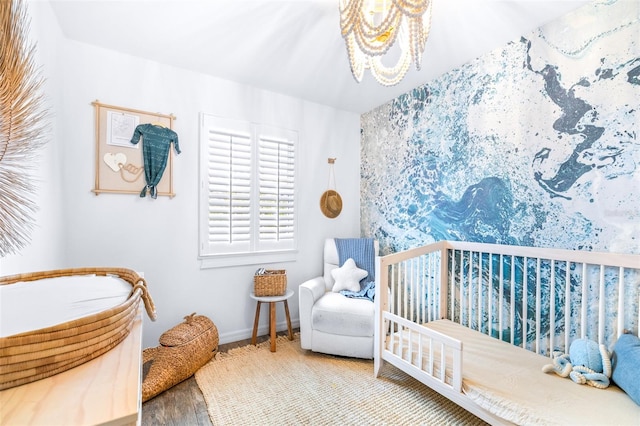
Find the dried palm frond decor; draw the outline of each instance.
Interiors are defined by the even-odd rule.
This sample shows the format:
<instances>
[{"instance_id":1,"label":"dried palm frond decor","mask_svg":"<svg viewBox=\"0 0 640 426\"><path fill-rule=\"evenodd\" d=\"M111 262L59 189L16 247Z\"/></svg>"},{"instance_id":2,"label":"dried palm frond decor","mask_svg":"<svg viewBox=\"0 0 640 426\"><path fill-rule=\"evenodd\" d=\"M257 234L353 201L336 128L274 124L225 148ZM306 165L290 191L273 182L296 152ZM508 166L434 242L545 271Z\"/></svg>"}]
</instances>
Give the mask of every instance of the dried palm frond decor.
<instances>
[{"instance_id":1,"label":"dried palm frond decor","mask_svg":"<svg viewBox=\"0 0 640 426\"><path fill-rule=\"evenodd\" d=\"M21 0L0 0L0 257L16 253L28 243L35 221L34 217L37 207L34 197L36 187L31 173L36 167L37 151L45 144L47 111L44 107L44 99L40 90L44 81L34 64L35 45L28 42L29 24L25 3Z\"/></svg>"}]
</instances>

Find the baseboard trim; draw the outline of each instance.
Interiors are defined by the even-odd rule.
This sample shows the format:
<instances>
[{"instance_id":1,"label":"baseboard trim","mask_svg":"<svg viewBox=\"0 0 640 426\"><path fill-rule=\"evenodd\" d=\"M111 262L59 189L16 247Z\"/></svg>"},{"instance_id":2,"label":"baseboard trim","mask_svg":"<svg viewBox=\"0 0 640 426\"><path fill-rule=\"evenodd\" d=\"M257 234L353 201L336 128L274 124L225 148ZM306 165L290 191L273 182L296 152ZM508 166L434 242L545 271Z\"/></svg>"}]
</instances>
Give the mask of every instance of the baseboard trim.
<instances>
[{"instance_id":1,"label":"baseboard trim","mask_svg":"<svg viewBox=\"0 0 640 426\"><path fill-rule=\"evenodd\" d=\"M219 334L219 343L222 344L231 343L252 338L253 328L246 329L228 332ZM268 327L268 323L264 325L260 326L259 325L257 334L258 336L267 335L269 332ZM287 331L287 325L286 320L276 323L276 332ZM299 319L291 319L292 328L299 328Z\"/></svg>"}]
</instances>

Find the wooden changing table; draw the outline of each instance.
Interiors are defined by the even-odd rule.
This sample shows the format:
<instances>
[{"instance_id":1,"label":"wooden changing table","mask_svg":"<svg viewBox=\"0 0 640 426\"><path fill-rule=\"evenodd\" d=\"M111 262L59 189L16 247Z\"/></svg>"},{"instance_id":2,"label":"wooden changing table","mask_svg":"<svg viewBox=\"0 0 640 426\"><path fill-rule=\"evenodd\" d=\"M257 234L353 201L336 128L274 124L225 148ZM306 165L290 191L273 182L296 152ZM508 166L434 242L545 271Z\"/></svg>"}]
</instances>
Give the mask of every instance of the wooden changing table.
<instances>
[{"instance_id":1,"label":"wooden changing table","mask_svg":"<svg viewBox=\"0 0 640 426\"><path fill-rule=\"evenodd\" d=\"M140 424L141 408L141 392L142 350L141 346L142 324L141 309L139 307L129 335L118 345L104 354L88 362L56 375L20 386L0 391L0 424L5 425L127 425Z\"/></svg>"}]
</instances>

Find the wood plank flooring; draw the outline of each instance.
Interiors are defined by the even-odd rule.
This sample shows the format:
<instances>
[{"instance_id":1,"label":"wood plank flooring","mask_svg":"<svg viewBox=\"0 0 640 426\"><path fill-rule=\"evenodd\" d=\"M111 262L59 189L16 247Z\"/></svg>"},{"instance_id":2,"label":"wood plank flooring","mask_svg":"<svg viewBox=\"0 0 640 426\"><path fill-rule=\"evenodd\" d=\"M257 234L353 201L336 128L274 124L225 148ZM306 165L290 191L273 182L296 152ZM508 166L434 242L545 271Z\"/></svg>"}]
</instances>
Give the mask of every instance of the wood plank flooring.
<instances>
[{"instance_id":1,"label":"wood plank flooring","mask_svg":"<svg viewBox=\"0 0 640 426\"><path fill-rule=\"evenodd\" d=\"M141 425L153 425L182 426L186 425L211 426L212 424L208 415L206 405L201 392L193 376L152 399L142 404L142 412Z\"/></svg>"},{"instance_id":2,"label":"wood plank flooring","mask_svg":"<svg viewBox=\"0 0 640 426\"><path fill-rule=\"evenodd\" d=\"M212 426L204 398L193 376L152 399L142 404L141 425L146 426L186 426ZM251 338L241 341L220 345L218 350L223 353L234 348L251 344ZM268 341L268 335L258 337L258 342ZM286 334L286 330L277 334ZM294 329L294 334L300 330Z\"/></svg>"}]
</instances>

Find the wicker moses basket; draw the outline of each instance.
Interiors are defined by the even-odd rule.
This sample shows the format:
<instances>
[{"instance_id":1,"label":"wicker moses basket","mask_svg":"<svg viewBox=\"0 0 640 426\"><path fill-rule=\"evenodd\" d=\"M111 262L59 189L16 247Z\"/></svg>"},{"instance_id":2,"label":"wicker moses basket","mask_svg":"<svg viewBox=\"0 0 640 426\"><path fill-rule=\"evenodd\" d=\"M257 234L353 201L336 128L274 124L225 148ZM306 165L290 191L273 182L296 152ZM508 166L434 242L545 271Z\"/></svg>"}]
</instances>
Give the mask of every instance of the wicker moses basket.
<instances>
[{"instance_id":1,"label":"wicker moses basket","mask_svg":"<svg viewBox=\"0 0 640 426\"><path fill-rule=\"evenodd\" d=\"M33 281L34 285L38 285L37 281L42 279L78 275L113 276L126 281L132 288L127 300L116 306L91 315L45 328L34 330L0 338L0 390L6 389L39 380L63 372L100 356L116 346L127 337L135 319L140 300L143 300L148 316L154 321L156 317L155 307L147 289L145 280L132 270L121 268L77 268L55 270L0 277L0 286Z\"/></svg>"},{"instance_id":2,"label":"wicker moses basket","mask_svg":"<svg viewBox=\"0 0 640 426\"><path fill-rule=\"evenodd\" d=\"M212 359L217 352L219 337L217 327L208 317L193 313L183 318L185 322L179 324L162 334L159 339L160 346L144 349L143 354L143 364L151 363L142 385L142 401L145 402L190 377L200 368Z\"/></svg>"}]
</instances>

